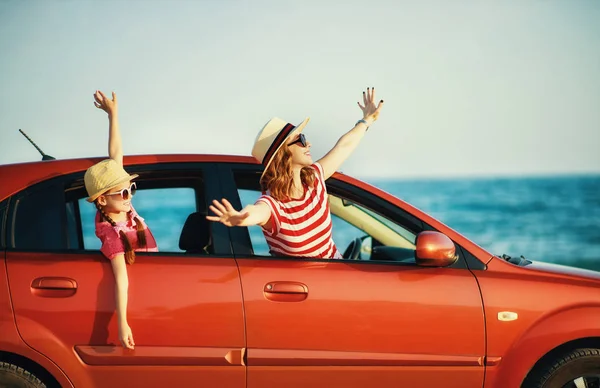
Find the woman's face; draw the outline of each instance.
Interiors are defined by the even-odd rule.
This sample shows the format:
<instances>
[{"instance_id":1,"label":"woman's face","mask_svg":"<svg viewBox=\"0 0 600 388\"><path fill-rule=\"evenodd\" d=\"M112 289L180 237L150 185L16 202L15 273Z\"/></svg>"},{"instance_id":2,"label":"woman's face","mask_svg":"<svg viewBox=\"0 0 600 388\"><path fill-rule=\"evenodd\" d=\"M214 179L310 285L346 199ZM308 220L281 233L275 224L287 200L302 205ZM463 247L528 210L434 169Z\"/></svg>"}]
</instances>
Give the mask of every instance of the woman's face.
<instances>
[{"instance_id":1,"label":"woman's face","mask_svg":"<svg viewBox=\"0 0 600 388\"><path fill-rule=\"evenodd\" d=\"M99 197L98 200L101 206L108 212L127 212L131 211L131 181L127 181L111 189ZM130 189L129 192L121 190L125 189ZM127 199L122 198L124 193Z\"/></svg>"},{"instance_id":2,"label":"woman's face","mask_svg":"<svg viewBox=\"0 0 600 388\"><path fill-rule=\"evenodd\" d=\"M288 141L287 146L292 155L291 158L293 165L298 165L302 167L305 167L313 164L312 158L310 153L311 143L305 138L303 134L296 135ZM301 141L301 136L303 137L304 145Z\"/></svg>"}]
</instances>

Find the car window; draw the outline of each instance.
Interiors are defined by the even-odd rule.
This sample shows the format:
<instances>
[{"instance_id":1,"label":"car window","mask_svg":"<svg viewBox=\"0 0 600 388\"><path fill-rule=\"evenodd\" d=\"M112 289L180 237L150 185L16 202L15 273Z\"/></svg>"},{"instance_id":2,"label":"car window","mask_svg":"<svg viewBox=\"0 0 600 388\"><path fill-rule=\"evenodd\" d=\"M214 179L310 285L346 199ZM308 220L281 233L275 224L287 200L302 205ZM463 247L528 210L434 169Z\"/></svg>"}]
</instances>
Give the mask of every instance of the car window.
<instances>
[{"instance_id":1,"label":"car window","mask_svg":"<svg viewBox=\"0 0 600 388\"><path fill-rule=\"evenodd\" d=\"M332 231L334 243L345 258L349 258L356 240L360 242L359 253L356 259L361 260L371 260L373 252L377 253L374 259L381 260L386 260L391 251L379 247L397 248L394 253L402 252L402 262L407 263L414 262L414 254L416 234L372 210L353 202L335 195L329 194L329 200L332 216ZM261 228L257 226L247 227L250 238L251 247L254 255L269 256L269 249ZM260 191L247 188L238 188L238 194L242 207L255 203L261 194ZM241 179L237 181L243 185L245 180Z\"/></svg>"},{"instance_id":2,"label":"car window","mask_svg":"<svg viewBox=\"0 0 600 388\"><path fill-rule=\"evenodd\" d=\"M334 214L331 214L332 224L332 231L334 243L335 243L338 250L346 257L349 253L348 249L356 238L360 238L364 249L361 249L361 255L358 259L365 260L370 260L370 249L367 248L367 244L371 243L370 236L360 229L343 219Z\"/></svg>"},{"instance_id":3,"label":"car window","mask_svg":"<svg viewBox=\"0 0 600 388\"><path fill-rule=\"evenodd\" d=\"M251 226L247 228L250 236L251 244L254 255L266 256L270 256L269 248L261 228L260 226ZM238 193L242 206L242 208L250 204L254 204L261 194L258 190L238 189Z\"/></svg>"},{"instance_id":4,"label":"car window","mask_svg":"<svg viewBox=\"0 0 600 388\"><path fill-rule=\"evenodd\" d=\"M160 252L183 252L179 247L179 241L184 224L188 216L196 211L196 196L194 188L170 188L142 189L144 183L140 183L136 194L132 202L137 212L145 221L156 240ZM100 241L95 234L95 218L97 211L95 205L88 203L84 198L80 198L79 203L81 215L81 226L83 234L83 249L100 249Z\"/></svg>"},{"instance_id":5,"label":"car window","mask_svg":"<svg viewBox=\"0 0 600 388\"><path fill-rule=\"evenodd\" d=\"M411 249L415 249L415 245L416 235L404 227L369 209L352 201L329 194L329 200L331 213L335 215L360 229L378 240L388 246Z\"/></svg>"},{"instance_id":6,"label":"car window","mask_svg":"<svg viewBox=\"0 0 600 388\"><path fill-rule=\"evenodd\" d=\"M213 164L203 163L160 164L129 166L127 170L140 176L136 179L138 190L133 200L134 207L147 224L156 241L160 252L186 253L190 255L231 254L231 246L227 229L214 228L206 218L207 206L206 199L220 196L220 185L207 184L208 180L215 181L218 177ZM94 205L86 201L87 195L83 182L84 170L67 175L62 175L48 179L25 189L1 204L8 204L6 220L5 241L7 247L28 250L62 251L99 250L101 244L95 233L95 216L97 211Z\"/></svg>"},{"instance_id":7,"label":"car window","mask_svg":"<svg viewBox=\"0 0 600 388\"><path fill-rule=\"evenodd\" d=\"M30 249L57 250L66 248L66 240L63 225L64 213L61 205L64 201L64 194L59 183L52 185L36 186L25 191L16 196L14 207L14 221L13 246L18 249Z\"/></svg>"},{"instance_id":8,"label":"car window","mask_svg":"<svg viewBox=\"0 0 600 388\"><path fill-rule=\"evenodd\" d=\"M351 224L332 214L332 221L333 237L334 241L338 247L338 249L342 249L350 244L354 238L365 234L362 231ZM247 228L249 233L253 252L255 255L264 256L270 256L269 248L263 233L261 227L257 226L251 226ZM239 189L238 192L242 206L244 207L250 204L254 204L261 194L258 190Z\"/></svg>"}]
</instances>

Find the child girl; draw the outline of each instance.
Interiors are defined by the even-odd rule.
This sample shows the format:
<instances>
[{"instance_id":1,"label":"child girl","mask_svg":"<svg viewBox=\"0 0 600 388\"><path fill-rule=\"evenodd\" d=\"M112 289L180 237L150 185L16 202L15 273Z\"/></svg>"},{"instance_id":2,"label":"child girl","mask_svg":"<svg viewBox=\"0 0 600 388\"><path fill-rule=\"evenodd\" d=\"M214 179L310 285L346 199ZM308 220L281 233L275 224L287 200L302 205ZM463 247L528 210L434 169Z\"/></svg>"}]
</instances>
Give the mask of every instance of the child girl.
<instances>
[{"instance_id":1,"label":"child girl","mask_svg":"<svg viewBox=\"0 0 600 388\"><path fill-rule=\"evenodd\" d=\"M89 202L94 203L98 210L95 219L95 231L102 244L101 251L106 258L110 260L115 279L116 306L119 330L119 338L123 346L130 349L134 348L134 342L132 332L127 321L128 278L126 264L133 264L135 260L135 251L158 251L156 242L144 221L137 213L131 204L131 200L136 190L136 183L131 181L139 175L129 175L123 168L123 154L118 122L118 106L116 94L112 92L112 101L102 91L95 91L94 96L95 100L94 105L108 114L109 124L109 159L104 160L90 167L85 173L84 180Z\"/></svg>"}]
</instances>

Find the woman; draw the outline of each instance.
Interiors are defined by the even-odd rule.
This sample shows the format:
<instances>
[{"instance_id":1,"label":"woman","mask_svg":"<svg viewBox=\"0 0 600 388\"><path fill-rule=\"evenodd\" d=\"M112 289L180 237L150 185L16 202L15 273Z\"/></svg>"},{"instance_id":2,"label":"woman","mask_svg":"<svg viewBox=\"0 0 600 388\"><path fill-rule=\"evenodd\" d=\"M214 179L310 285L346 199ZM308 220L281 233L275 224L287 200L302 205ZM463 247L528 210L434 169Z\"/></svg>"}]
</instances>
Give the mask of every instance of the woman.
<instances>
[{"instance_id":1,"label":"woman","mask_svg":"<svg viewBox=\"0 0 600 388\"><path fill-rule=\"evenodd\" d=\"M369 88L363 94L364 106L358 103L363 113L363 118L358 121L352 129L341 137L333 148L321 159L313 163L310 152L311 145L302 132L309 119L296 126L277 118L271 119L258 134L251 154L266 167L260 179L263 194L255 204L247 206L240 211L236 211L226 199L219 201L214 200L210 209L216 216L207 216L207 220L220 222L227 226L242 226L261 225L272 255L295 257L328 258L342 258L333 241L331 232L332 226L325 182L341 165L355 149L369 127L378 117L383 104L383 99L376 106L374 88Z\"/></svg>"},{"instance_id":2,"label":"woman","mask_svg":"<svg viewBox=\"0 0 600 388\"><path fill-rule=\"evenodd\" d=\"M110 260L115 280L116 307L119 329L119 338L123 346L130 349L134 348L134 342L132 332L127 321L127 311L128 277L126 264L133 264L135 260L135 251L158 251L156 241L144 222L132 206L131 201L136 189L136 184L131 181L139 175L129 175L123 168L123 154L118 122L118 106L116 94L112 93L112 100L100 91L96 91L94 105L108 114L109 122L109 158L94 165L87 170L84 177L84 181L88 197L87 201L95 204L97 211L95 222L96 234L102 243L101 250L105 257Z\"/></svg>"}]
</instances>

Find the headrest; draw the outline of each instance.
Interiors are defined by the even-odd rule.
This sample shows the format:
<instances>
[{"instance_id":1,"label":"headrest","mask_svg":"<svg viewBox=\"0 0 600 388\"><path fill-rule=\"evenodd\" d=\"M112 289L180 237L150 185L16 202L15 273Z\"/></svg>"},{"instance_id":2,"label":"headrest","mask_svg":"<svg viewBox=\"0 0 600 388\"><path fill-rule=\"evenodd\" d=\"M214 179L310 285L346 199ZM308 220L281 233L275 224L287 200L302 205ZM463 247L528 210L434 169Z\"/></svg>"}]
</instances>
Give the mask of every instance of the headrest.
<instances>
[{"instance_id":1,"label":"headrest","mask_svg":"<svg viewBox=\"0 0 600 388\"><path fill-rule=\"evenodd\" d=\"M184 251L191 253L205 253L204 248L209 244L210 238L210 221L206 220L206 215L200 212L196 212L190 214L186 220L182 230L179 242L179 248Z\"/></svg>"}]
</instances>

